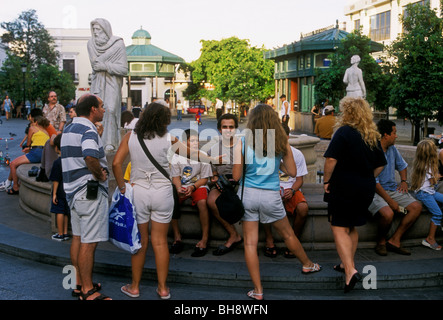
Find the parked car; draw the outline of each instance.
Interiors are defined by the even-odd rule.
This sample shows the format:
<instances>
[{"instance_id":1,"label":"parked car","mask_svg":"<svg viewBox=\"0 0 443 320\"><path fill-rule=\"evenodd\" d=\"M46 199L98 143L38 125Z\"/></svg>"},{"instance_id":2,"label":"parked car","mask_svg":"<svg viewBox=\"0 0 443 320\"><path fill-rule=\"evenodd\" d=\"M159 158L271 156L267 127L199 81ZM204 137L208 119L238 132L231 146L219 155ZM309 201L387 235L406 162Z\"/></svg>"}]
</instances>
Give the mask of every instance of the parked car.
<instances>
[{"instance_id":1,"label":"parked car","mask_svg":"<svg viewBox=\"0 0 443 320\"><path fill-rule=\"evenodd\" d=\"M205 106L204 105L200 105L196 106L190 107L187 109L187 113L189 114L193 113L191 114L197 114L200 109L201 113L204 113L206 111L207 111Z\"/></svg>"}]
</instances>

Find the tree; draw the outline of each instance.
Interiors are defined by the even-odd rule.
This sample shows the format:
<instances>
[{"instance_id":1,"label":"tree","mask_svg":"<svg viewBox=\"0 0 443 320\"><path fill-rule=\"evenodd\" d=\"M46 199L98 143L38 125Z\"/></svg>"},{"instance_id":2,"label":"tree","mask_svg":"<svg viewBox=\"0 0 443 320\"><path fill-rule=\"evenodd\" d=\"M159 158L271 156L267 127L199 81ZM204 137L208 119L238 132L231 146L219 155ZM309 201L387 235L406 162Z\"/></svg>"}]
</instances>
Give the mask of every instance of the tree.
<instances>
[{"instance_id":1,"label":"tree","mask_svg":"<svg viewBox=\"0 0 443 320\"><path fill-rule=\"evenodd\" d=\"M54 42L48 31L45 29L43 24L39 22L35 10L29 10L21 13L17 19L11 22L2 22L0 27L7 31L1 36L2 43L6 44L13 55L22 58L23 62L34 72L40 64L47 64L55 66L57 64L58 54L55 48Z\"/></svg>"},{"instance_id":2,"label":"tree","mask_svg":"<svg viewBox=\"0 0 443 320\"><path fill-rule=\"evenodd\" d=\"M409 4L401 20L403 27L403 34L393 42L388 51L393 61L392 68L396 75L391 95L391 104L398 109L399 114L408 117L415 127L414 146L420 141L420 125L422 120L436 118L441 124L443 120L443 113L442 109L443 93L443 20L437 16L437 12L426 5Z\"/></svg>"},{"instance_id":3,"label":"tree","mask_svg":"<svg viewBox=\"0 0 443 320\"><path fill-rule=\"evenodd\" d=\"M225 101L230 100L234 100L238 103L248 103L252 100L259 100L264 101L267 96L272 95L274 88L273 76L274 70L274 62L269 60L265 60L263 55L264 49L262 48L251 47L248 40L242 40L234 37L219 41L213 40L202 40L201 56L191 64L193 69L192 76L194 83L200 86L199 92L201 96L213 101L217 97ZM215 90L207 90L201 85L208 82L214 86Z\"/></svg>"},{"instance_id":4,"label":"tree","mask_svg":"<svg viewBox=\"0 0 443 320\"><path fill-rule=\"evenodd\" d=\"M65 105L75 96L75 86L69 74L64 71L59 71L57 62L59 54L54 48L54 41L42 24L38 20L35 10L30 10L21 13L18 19L11 22L2 22L1 27L7 31L1 37L1 41L8 45L7 56L0 73L0 83L2 94L8 93L13 100L22 101L24 96L31 101L38 97L45 99L49 91L53 90L57 91L60 102ZM22 66L26 66L26 71L23 76ZM22 92L25 86L26 92Z\"/></svg>"},{"instance_id":5,"label":"tree","mask_svg":"<svg viewBox=\"0 0 443 320\"><path fill-rule=\"evenodd\" d=\"M371 55L371 40L369 37L362 35L361 30L353 30L341 43L334 54L330 55L331 65L329 69L318 69L316 74L315 85L315 96L317 103L329 99L332 105L336 105L346 94L346 86L343 82L343 78L346 70L350 65L350 60L353 55L359 55L361 59L359 66L362 71L367 93L367 101L377 109L382 110L387 108L388 104L388 96L384 93L389 82L390 76L388 73L384 73L382 69Z\"/></svg>"}]
</instances>

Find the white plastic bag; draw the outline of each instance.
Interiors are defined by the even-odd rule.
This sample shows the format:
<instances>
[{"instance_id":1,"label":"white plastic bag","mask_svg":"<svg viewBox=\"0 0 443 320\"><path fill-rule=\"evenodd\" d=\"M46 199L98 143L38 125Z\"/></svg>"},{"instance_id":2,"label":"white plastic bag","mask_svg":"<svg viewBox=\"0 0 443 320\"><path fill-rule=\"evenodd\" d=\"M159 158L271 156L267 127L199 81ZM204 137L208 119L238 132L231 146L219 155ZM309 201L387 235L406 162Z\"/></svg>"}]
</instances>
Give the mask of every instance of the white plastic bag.
<instances>
[{"instance_id":1,"label":"white plastic bag","mask_svg":"<svg viewBox=\"0 0 443 320\"><path fill-rule=\"evenodd\" d=\"M136 220L136 212L133 203L133 189L130 184L126 183L126 193L122 195L118 187L117 187L113 195L109 213L109 241L119 248L134 254L141 248L140 235Z\"/></svg>"}]
</instances>

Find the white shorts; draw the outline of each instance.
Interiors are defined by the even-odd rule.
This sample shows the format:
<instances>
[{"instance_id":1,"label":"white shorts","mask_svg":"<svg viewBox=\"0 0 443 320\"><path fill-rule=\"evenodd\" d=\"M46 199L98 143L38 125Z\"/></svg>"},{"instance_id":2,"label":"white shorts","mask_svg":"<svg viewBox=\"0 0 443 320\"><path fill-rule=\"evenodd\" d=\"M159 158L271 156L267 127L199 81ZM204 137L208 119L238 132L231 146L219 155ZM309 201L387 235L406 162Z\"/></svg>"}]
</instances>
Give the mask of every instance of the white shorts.
<instances>
[{"instance_id":1,"label":"white shorts","mask_svg":"<svg viewBox=\"0 0 443 320\"><path fill-rule=\"evenodd\" d=\"M136 184L133 185L134 195L134 204L136 211L136 216L137 224L142 224L147 223L151 220L160 223L168 223L171 221L174 207L174 198L171 184L157 184L153 183L149 187Z\"/></svg>"},{"instance_id":2,"label":"white shorts","mask_svg":"<svg viewBox=\"0 0 443 320\"><path fill-rule=\"evenodd\" d=\"M253 188L245 187L242 201L245 209L245 213L242 219L244 221L259 221L266 224L281 220L286 217L286 212L281 198L280 191ZM237 193L240 198L242 189L240 185Z\"/></svg>"},{"instance_id":3,"label":"white shorts","mask_svg":"<svg viewBox=\"0 0 443 320\"><path fill-rule=\"evenodd\" d=\"M74 236L80 236L82 243L92 243L108 241L109 237L109 205L107 196L100 188L96 200L90 200L86 199L86 188L77 194L71 206L71 218L72 232Z\"/></svg>"}]
</instances>

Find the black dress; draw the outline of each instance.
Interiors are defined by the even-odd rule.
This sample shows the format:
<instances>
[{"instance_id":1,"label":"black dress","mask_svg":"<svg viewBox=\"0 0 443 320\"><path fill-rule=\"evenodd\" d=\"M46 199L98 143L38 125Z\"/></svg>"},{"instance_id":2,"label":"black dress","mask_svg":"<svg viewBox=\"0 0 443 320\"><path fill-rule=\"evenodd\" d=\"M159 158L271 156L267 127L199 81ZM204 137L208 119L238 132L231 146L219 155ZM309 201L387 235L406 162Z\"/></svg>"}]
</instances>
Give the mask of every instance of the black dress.
<instances>
[{"instance_id":1,"label":"black dress","mask_svg":"<svg viewBox=\"0 0 443 320\"><path fill-rule=\"evenodd\" d=\"M328 214L331 225L345 227L360 226L366 224L367 210L373 199L375 192L375 186L374 169L386 165L386 160L383 151L379 148L372 149L366 144L357 130L349 126L343 126L336 131L324 155L327 158L335 158L337 162L329 182L329 187L330 193L325 193L325 201L328 202Z\"/></svg>"}]
</instances>

